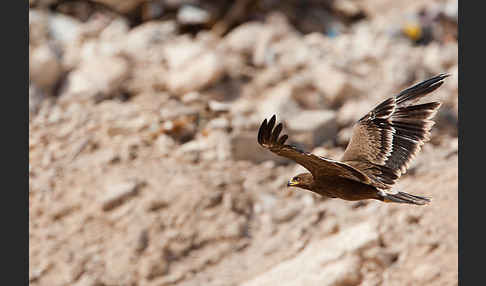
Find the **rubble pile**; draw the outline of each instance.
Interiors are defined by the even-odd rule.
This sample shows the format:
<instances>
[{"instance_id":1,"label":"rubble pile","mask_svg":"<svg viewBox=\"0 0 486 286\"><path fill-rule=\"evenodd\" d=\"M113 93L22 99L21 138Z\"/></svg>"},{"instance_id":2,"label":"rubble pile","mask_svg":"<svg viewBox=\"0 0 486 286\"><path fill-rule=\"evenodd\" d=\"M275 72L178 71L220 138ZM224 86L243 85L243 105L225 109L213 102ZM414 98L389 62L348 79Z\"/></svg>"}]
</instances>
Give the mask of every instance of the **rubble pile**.
<instances>
[{"instance_id":1,"label":"rubble pile","mask_svg":"<svg viewBox=\"0 0 486 286\"><path fill-rule=\"evenodd\" d=\"M29 281L34 285L284 285L457 285L457 156L458 84L457 1L344 1L238 1L176 1L87 1L29 0ZM323 156L338 159L349 140L354 122L384 99L421 80L444 71L452 74L429 99L443 102L429 141L396 188L433 198L430 206L420 207L386 204L378 202L349 202L322 198L311 193L286 188L287 180L303 168L258 147L256 139L257 129L263 119L277 113L291 144Z\"/></svg>"}]
</instances>

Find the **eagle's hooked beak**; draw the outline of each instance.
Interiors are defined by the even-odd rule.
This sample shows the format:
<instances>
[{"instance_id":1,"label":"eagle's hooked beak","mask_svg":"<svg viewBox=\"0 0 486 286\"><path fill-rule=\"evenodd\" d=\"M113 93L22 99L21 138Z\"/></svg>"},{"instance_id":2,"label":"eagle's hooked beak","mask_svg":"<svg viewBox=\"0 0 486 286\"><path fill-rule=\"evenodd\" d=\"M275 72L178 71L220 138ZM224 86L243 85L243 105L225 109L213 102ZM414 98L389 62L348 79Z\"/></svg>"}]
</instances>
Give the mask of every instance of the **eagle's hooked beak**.
<instances>
[{"instance_id":1,"label":"eagle's hooked beak","mask_svg":"<svg viewBox=\"0 0 486 286\"><path fill-rule=\"evenodd\" d=\"M296 182L292 179L290 179L287 184L287 187L294 186L298 184L297 182Z\"/></svg>"}]
</instances>

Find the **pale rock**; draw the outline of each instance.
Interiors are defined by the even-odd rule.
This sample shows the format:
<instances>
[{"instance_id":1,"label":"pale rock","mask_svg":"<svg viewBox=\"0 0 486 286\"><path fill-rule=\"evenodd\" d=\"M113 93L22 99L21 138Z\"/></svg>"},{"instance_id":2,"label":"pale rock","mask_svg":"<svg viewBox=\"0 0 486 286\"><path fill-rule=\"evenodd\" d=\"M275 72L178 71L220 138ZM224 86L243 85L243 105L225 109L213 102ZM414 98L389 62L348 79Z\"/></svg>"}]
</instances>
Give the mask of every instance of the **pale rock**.
<instances>
[{"instance_id":1,"label":"pale rock","mask_svg":"<svg viewBox=\"0 0 486 286\"><path fill-rule=\"evenodd\" d=\"M253 113L256 106L256 105L255 101L250 98L238 98L237 100L232 102L230 106L230 113L236 116L247 117L245 116ZM247 118L241 118L244 120Z\"/></svg>"},{"instance_id":2,"label":"pale rock","mask_svg":"<svg viewBox=\"0 0 486 286\"><path fill-rule=\"evenodd\" d=\"M136 180L131 181L112 183L113 182L108 183L103 199L101 201L103 211L109 211L119 206L125 202L128 198L135 196L138 192L139 189L144 183Z\"/></svg>"},{"instance_id":3,"label":"pale rock","mask_svg":"<svg viewBox=\"0 0 486 286\"><path fill-rule=\"evenodd\" d=\"M435 265L431 264L422 264L418 263L415 268L413 272L411 273L414 278L418 281L424 282L428 282L432 280L434 278L440 275L441 272L439 267Z\"/></svg>"},{"instance_id":4,"label":"pale rock","mask_svg":"<svg viewBox=\"0 0 486 286\"><path fill-rule=\"evenodd\" d=\"M306 207L312 207L314 205L315 201L314 197L310 194L306 194L308 193L301 195L301 201L304 205Z\"/></svg>"},{"instance_id":5,"label":"pale rock","mask_svg":"<svg viewBox=\"0 0 486 286\"><path fill-rule=\"evenodd\" d=\"M217 129L212 129L208 136L201 136L182 145L175 151L175 155L179 157L195 158L200 159L206 161L212 161L216 160L221 161L227 160L230 156L230 144L225 131Z\"/></svg>"},{"instance_id":6,"label":"pale rock","mask_svg":"<svg viewBox=\"0 0 486 286\"><path fill-rule=\"evenodd\" d=\"M174 149L176 145L175 140L169 136L164 134L160 134L154 142L155 148L157 152L164 156L169 155Z\"/></svg>"},{"instance_id":7,"label":"pale rock","mask_svg":"<svg viewBox=\"0 0 486 286\"><path fill-rule=\"evenodd\" d=\"M62 74L62 67L59 59L55 53L47 44L43 44L33 49L29 56L29 74L30 80L34 82L39 88L46 90L50 90L57 83L60 78Z\"/></svg>"},{"instance_id":8,"label":"pale rock","mask_svg":"<svg viewBox=\"0 0 486 286\"><path fill-rule=\"evenodd\" d=\"M359 256L348 256L344 258L332 263L326 267L324 271L320 272L317 272L315 276L311 277L307 277L303 278L304 282L299 285L314 285L315 282L320 281L316 284L320 285L339 286L347 285L346 286L356 285L360 285L362 279L361 277L360 270L361 262Z\"/></svg>"},{"instance_id":9,"label":"pale rock","mask_svg":"<svg viewBox=\"0 0 486 286\"><path fill-rule=\"evenodd\" d=\"M48 27L50 36L56 41L60 43L64 48L70 43L77 40L81 36L82 32L82 23L78 20L72 17L57 13L49 17Z\"/></svg>"},{"instance_id":10,"label":"pale rock","mask_svg":"<svg viewBox=\"0 0 486 286\"><path fill-rule=\"evenodd\" d=\"M445 5L443 9L444 14L448 17L456 21L458 21L458 1L456 0L451 0L453 1L448 1Z\"/></svg>"},{"instance_id":11,"label":"pale rock","mask_svg":"<svg viewBox=\"0 0 486 286\"><path fill-rule=\"evenodd\" d=\"M252 61L255 66L269 66L273 64L275 60L275 51L273 50L272 43L276 42L283 37L290 34L292 30L287 20L286 16L280 13L272 13L267 17L264 29L256 35L256 41L255 48L253 56Z\"/></svg>"},{"instance_id":12,"label":"pale rock","mask_svg":"<svg viewBox=\"0 0 486 286\"><path fill-rule=\"evenodd\" d=\"M196 107L187 105L182 105L177 101L171 101L167 103L167 108L163 109L160 110L160 116L162 120L173 120L182 117L190 116L195 116L198 114L198 110Z\"/></svg>"},{"instance_id":13,"label":"pale rock","mask_svg":"<svg viewBox=\"0 0 486 286\"><path fill-rule=\"evenodd\" d=\"M193 153L199 153L205 151L207 151L210 147L209 143L207 140L201 139L196 139L183 144L176 150L175 154L179 156L182 156L186 154Z\"/></svg>"},{"instance_id":14,"label":"pale rock","mask_svg":"<svg viewBox=\"0 0 486 286\"><path fill-rule=\"evenodd\" d=\"M101 32L99 36L99 40L104 41L112 41L119 40L126 36L130 29L129 24L127 20L123 18L116 18L110 22Z\"/></svg>"},{"instance_id":15,"label":"pale rock","mask_svg":"<svg viewBox=\"0 0 486 286\"><path fill-rule=\"evenodd\" d=\"M275 53L271 47L271 43L276 37L275 33L271 30L265 29L260 32L256 38L257 40L254 51L252 61L254 65L259 67L264 66L270 66L273 64L275 57Z\"/></svg>"},{"instance_id":16,"label":"pale rock","mask_svg":"<svg viewBox=\"0 0 486 286\"><path fill-rule=\"evenodd\" d=\"M221 117L210 120L207 124L207 127L210 129L225 129L229 127L230 125L230 124L227 118Z\"/></svg>"},{"instance_id":17,"label":"pale rock","mask_svg":"<svg viewBox=\"0 0 486 286\"><path fill-rule=\"evenodd\" d=\"M263 121L261 117L257 115L253 114L249 115L241 114L234 114L232 118L231 123L231 127L236 130L251 130L255 128L257 126Z\"/></svg>"},{"instance_id":18,"label":"pale rock","mask_svg":"<svg viewBox=\"0 0 486 286\"><path fill-rule=\"evenodd\" d=\"M167 75L166 84L169 91L179 94L193 91L197 91L209 86L219 80L224 74L225 69L220 55L214 51L209 51L191 60L190 64L182 66L182 67L169 70L169 74Z\"/></svg>"},{"instance_id":19,"label":"pale rock","mask_svg":"<svg viewBox=\"0 0 486 286\"><path fill-rule=\"evenodd\" d=\"M97 41L91 40L82 41L80 38L67 44L64 48L62 59L61 58L63 67L67 70L72 70L77 68L81 61L85 59L86 54L91 56L92 52L96 42ZM86 53L87 49L91 53Z\"/></svg>"},{"instance_id":20,"label":"pale rock","mask_svg":"<svg viewBox=\"0 0 486 286\"><path fill-rule=\"evenodd\" d=\"M211 16L207 11L203 9L196 6L190 5L183 5L182 7L178 9L177 17L177 21L182 24L185 25L195 25L206 24L210 20Z\"/></svg>"},{"instance_id":21,"label":"pale rock","mask_svg":"<svg viewBox=\"0 0 486 286\"><path fill-rule=\"evenodd\" d=\"M132 67L132 70L137 71L130 74L132 75L131 80L127 82L126 87L129 92L134 94L147 93L156 93L166 90L166 80L167 70L164 66L156 64L151 64L147 65L138 63L137 61L136 66Z\"/></svg>"},{"instance_id":22,"label":"pale rock","mask_svg":"<svg viewBox=\"0 0 486 286\"><path fill-rule=\"evenodd\" d=\"M333 4L333 10L338 12L347 17L354 17L358 15L358 14L362 12L356 1L346 0L339 0L341 1L336 1L332 2Z\"/></svg>"},{"instance_id":23,"label":"pale rock","mask_svg":"<svg viewBox=\"0 0 486 286\"><path fill-rule=\"evenodd\" d=\"M77 69L70 73L68 80L68 87L65 93L66 97L79 96L83 98L91 98L95 97L99 99L112 96L116 93L129 76L130 68L126 60L120 57L105 57L97 58L93 57L86 61L83 61Z\"/></svg>"},{"instance_id":24,"label":"pale rock","mask_svg":"<svg viewBox=\"0 0 486 286\"><path fill-rule=\"evenodd\" d=\"M152 63L159 65L166 57L164 50L164 44L174 37L177 29L176 23L173 21L149 21L138 26L130 30L124 39L124 42L121 48L125 53L138 62L151 64Z\"/></svg>"},{"instance_id":25,"label":"pale rock","mask_svg":"<svg viewBox=\"0 0 486 286\"><path fill-rule=\"evenodd\" d=\"M181 38L183 39L172 42L168 45L164 47L164 52L167 62L169 69L177 69L182 68L187 65L192 65L194 60L201 56L206 50L204 44L194 41L189 40L186 38Z\"/></svg>"},{"instance_id":26,"label":"pale rock","mask_svg":"<svg viewBox=\"0 0 486 286\"><path fill-rule=\"evenodd\" d=\"M81 47L79 58L78 66L81 62L96 59L103 57L119 57L121 50L120 45L118 45L116 41L110 41L86 40Z\"/></svg>"},{"instance_id":27,"label":"pale rock","mask_svg":"<svg viewBox=\"0 0 486 286\"><path fill-rule=\"evenodd\" d=\"M226 112L230 110L232 104L211 100L208 102L209 109L212 111L217 112Z\"/></svg>"},{"instance_id":28,"label":"pale rock","mask_svg":"<svg viewBox=\"0 0 486 286\"><path fill-rule=\"evenodd\" d=\"M309 143L313 145L318 145L327 140L333 140L335 137L337 132L336 115L334 111L328 110L306 110L300 112L294 116L286 119L287 127L293 134L305 133L310 135Z\"/></svg>"},{"instance_id":29,"label":"pale rock","mask_svg":"<svg viewBox=\"0 0 486 286\"><path fill-rule=\"evenodd\" d=\"M437 43L431 43L424 49L423 58L423 65L427 68L429 72L434 73L439 73L443 72L451 67L455 64L457 64L457 57L458 51L456 43L449 43L444 45L440 45Z\"/></svg>"},{"instance_id":30,"label":"pale rock","mask_svg":"<svg viewBox=\"0 0 486 286\"><path fill-rule=\"evenodd\" d=\"M256 22L248 22L237 27L233 29L230 33L226 35L223 41L225 46L230 50L238 53L242 53L251 55L256 45L257 39L259 34L263 28L263 24Z\"/></svg>"},{"instance_id":31,"label":"pale rock","mask_svg":"<svg viewBox=\"0 0 486 286\"><path fill-rule=\"evenodd\" d=\"M198 101L200 98L200 93L198 92L188 92L181 97L181 101L184 103L192 103Z\"/></svg>"},{"instance_id":32,"label":"pale rock","mask_svg":"<svg viewBox=\"0 0 486 286\"><path fill-rule=\"evenodd\" d=\"M313 61L309 58L310 54L310 51L307 45L303 43L301 37L296 35L292 35L286 37L272 45L272 49L275 54L276 58L276 64L279 68L281 73L292 74L304 67Z\"/></svg>"}]
</instances>

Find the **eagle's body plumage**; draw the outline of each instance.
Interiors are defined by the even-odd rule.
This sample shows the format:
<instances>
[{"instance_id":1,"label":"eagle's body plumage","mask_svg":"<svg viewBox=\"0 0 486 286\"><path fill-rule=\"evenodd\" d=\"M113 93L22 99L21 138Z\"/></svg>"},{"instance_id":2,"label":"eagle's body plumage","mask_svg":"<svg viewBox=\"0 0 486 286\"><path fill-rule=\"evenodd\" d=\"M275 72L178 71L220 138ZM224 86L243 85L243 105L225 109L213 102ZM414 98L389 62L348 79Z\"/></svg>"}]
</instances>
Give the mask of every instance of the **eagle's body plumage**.
<instances>
[{"instance_id":1,"label":"eagle's body plumage","mask_svg":"<svg viewBox=\"0 0 486 286\"><path fill-rule=\"evenodd\" d=\"M258 141L260 145L276 154L293 160L304 167L310 172L297 175L289 182L289 186L294 186L309 190L324 196L339 198L352 201L367 199L375 199L387 202L409 203L422 205L430 201L427 198L408 194L403 192L392 192L391 189L400 176L405 173L411 161L420 150L422 145L429 140L430 130L434 123L431 119L435 114L440 106L440 102L435 102L413 105L413 103L441 86L448 74L441 74L430 79L417 84L384 101L363 117L354 125L352 137L340 161L333 160L302 151L293 146L285 144L288 135L279 136L283 127L281 123L275 126L276 120L275 114L268 122L266 118L261 125L258 134Z\"/></svg>"}]
</instances>

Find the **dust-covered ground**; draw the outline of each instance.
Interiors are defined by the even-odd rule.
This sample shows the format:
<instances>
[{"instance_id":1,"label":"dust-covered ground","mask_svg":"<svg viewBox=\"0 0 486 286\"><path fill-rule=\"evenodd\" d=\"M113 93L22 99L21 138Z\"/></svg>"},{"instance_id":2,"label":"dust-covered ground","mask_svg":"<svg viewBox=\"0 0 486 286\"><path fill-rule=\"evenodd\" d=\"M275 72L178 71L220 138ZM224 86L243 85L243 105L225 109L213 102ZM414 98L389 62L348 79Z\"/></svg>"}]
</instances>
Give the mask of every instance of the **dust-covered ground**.
<instances>
[{"instance_id":1,"label":"dust-covered ground","mask_svg":"<svg viewBox=\"0 0 486 286\"><path fill-rule=\"evenodd\" d=\"M385 1L381 0L303 1L172 1L117 0L73 1L30 1L29 82L29 279L31 285L343 285L458 285L458 169L457 116L458 112L457 1ZM430 139L395 188L409 193L431 197L432 202L425 206L387 204L375 201L352 202L322 198L310 192L285 187L288 179L304 169L259 147L255 138L261 121L276 113L291 143L323 156L339 159L349 139L353 123L381 101L407 87L441 72L452 73L443 86L427 98L443 102Z\"/></svg>"}]
</instances>

